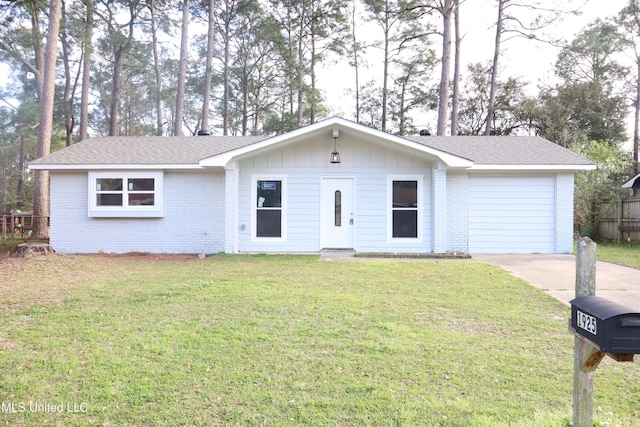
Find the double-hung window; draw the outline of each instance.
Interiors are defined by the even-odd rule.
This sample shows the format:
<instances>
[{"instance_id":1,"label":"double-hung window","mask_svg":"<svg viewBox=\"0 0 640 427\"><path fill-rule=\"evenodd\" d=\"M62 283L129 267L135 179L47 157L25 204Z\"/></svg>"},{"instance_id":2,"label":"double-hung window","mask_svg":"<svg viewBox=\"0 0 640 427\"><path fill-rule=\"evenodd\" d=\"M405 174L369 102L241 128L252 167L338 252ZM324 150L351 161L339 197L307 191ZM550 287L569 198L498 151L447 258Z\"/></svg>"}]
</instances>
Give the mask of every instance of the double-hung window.
<instances>
[{"instance_id":1,"label":"double-hung window","mask_svg":"<svg viewBox=\"0 0 640 427\"><path fill-rule=\"evenodd\" d=\"M256 240L284 240L286 236L286 178L282 176L253 177L253 190L252 194L253 208L252 212L253 236Z\"/></svg>"},{"instance_id":2,"label":"double-hung window","mask_svg":"<svg viewBox=\"0 0 640 427\"><path fill-rule=\"evenodd\" d=\"M389 178L388 186L389 188L389 234L392 239L419 239L421 235L421 178L416 176L393 176Z\"/></svg>"},{"instance_id":3,"label":"double-hung window","mask_svg":"<svg viewBox=\"0 0 640 427\"><path fill-rule=\"evenodd\" d=\"M162 217L162 172L89 172L89 216L94 217Z\"/></svg>"}]
</instances>

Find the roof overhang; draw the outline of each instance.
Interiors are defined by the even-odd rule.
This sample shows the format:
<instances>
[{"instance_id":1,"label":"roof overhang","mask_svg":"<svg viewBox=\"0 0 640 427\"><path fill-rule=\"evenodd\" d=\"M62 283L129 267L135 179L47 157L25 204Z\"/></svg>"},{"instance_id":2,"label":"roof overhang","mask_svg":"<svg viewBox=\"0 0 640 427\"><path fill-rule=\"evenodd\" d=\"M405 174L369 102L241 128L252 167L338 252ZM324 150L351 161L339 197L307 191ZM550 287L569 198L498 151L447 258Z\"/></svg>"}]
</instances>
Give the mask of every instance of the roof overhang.
<instances>
[{"instance_id":1,"label":"roof overhang","mask_svg":"<svg viewBox=\"0 0 640 427\"><path fill-rule=\"evenodd\" d=\"M254 155L274 148L279 145L281 146L303 141L312 136L327 133L335 129L341 132L348 132L369 138L373 140L396 144L398 147L420 152L441 161L451 168L470 168L474 164L470 160L457 156L393 135L347 120L337 117L333 117L293 131L280 135L243 147L200 160L200 167L225 167L231 163L249 155Z\"/></svg>"}]
</instances>

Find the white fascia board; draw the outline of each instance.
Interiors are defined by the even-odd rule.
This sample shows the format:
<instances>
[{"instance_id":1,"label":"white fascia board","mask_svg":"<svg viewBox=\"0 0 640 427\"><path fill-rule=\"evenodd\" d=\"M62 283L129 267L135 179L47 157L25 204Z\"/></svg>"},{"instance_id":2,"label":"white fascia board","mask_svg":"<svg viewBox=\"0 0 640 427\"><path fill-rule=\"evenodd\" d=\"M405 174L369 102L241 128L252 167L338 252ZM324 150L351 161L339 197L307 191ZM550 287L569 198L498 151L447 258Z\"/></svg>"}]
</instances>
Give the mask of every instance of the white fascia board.
<instances>
[{"instance_id":1,"label":"white fascia board","mask_svg":"<svg viewBox=\"0 0 640 427\"><path fill-rule=\"evenodd\" d=\"M483 164L481 165L475 165L468 169L471 170L509 170L528 171L532 170L547 171L557 170L568 171L585 171L597 169L597 165L489 165Z\"/></svg>"},{"instance_id":2,"label":"white fascia board","mask_svg":"<svg viewBox=\"0 0 640 427\"><path fill-rule=\"evenodd\" d=\"M361 133L379 140L383 140L395 143L400 146L421 152L436 157L445 163L448 167L457 168L468 168L473 166L473 162L467 159L443 152L407 139L374 129L337 117L333 117L296 130L261 141L238 149L203 159L199 162L202 167L227 167L228 164L239 156L263 149L286 141L293 142L303 139L305 135L310 135L325 130L337 129L340 130L345 128L351 131Z\"/></svg>"},{"instance_id":3,"label":"white fascia board","mask_svg":"<svg viewBox=\"0 0 640 427\"><path fill-rule=\"evenodd\" d=\"M186 170L188 169L193 170L195 169L200 170L205 168L197 164L82 164L72 165L66 164L62 165L54 164L36 164L34 165L28 165L28 169L33 170L56 170L60 171L67 170L174 170L179 169Z\"/></svg>"}]
</instances>

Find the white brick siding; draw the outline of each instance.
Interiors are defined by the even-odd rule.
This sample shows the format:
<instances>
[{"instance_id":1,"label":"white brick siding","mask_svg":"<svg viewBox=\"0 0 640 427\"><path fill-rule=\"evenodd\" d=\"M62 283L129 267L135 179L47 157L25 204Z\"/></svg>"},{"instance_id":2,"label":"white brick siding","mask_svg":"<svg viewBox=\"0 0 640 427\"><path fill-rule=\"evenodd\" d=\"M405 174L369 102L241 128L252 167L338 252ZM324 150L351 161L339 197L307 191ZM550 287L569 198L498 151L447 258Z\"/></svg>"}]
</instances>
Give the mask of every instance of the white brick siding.
<instances>
[{"instance_id":1,"label":"white brick siding","mask_svg":"<svg viewBox=\"0 0 640 427\"><path fill-rule=\"evenodd\" d=\"M216 253L224 250L225 217L224 212L224 175L220 173L206 173L164 172L164 218L88 218L88 180L86 172L70 173L51 173L51 246L60 253L94 253L98 252L113 253L142 252L167 253Z\"/></svg>"},{"instance_id":2,"label":"white brick siding","mask_svg":"<svg viewBox=\"0 0 640 427\"><path fill-rule=\"evenodd\" d=\"M452 252L457 251L468 252L468 175L465 173L447 173L447 235L446 250Z\"/></svg>"},{"instance_id":3,"label":"white brick siding","mask_svg":"<svg viewBox=\"0 0 640 427\"><path fill-rule=\"evenodd\" d=\"M225 171L225 204L226 208L225 217L225 240L224 249L225 253L234 253L238 252L238 237L239 229L238 206L238 184L239 174L237 169L230 169Z\"/></svg>"},{"instance_id":4,"label":"white brick siding","mask_svg":"<svg viewBox=\"0 0 640 427\"><path fill-rule=\"evenodd\" d=\"M558 173L556 179L556 244L555 253L571 253L573 249L573 229L574 225L573 218L574 177L573 173Z\"/></svg>"},{"instance_id":5,"label":"white brick siding","mask_svg":"<svg viewBox=\"0 0 640 427\"><path fill-rule=\"evenodd\" d=\"M447 210L446 206L447 196L447 178L446 169L442 166L432 169L433 209L433 252L438 253L442 253L446 252L447 234Z\"/></svg>"}]
</instances>

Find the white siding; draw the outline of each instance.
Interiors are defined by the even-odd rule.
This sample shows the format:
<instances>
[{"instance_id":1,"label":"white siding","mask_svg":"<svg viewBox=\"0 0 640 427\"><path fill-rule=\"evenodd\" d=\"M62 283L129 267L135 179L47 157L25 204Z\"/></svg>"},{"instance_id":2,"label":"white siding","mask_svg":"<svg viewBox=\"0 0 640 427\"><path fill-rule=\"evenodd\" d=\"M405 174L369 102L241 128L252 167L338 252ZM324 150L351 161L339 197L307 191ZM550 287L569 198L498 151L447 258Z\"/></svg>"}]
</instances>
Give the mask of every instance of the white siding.
<instances>
[{"instance_id":1,"label":"white siding","mask_svg":"<svg viewBox=\"0 0 640 427\"><path fill-rule=\"evenodd\" d=\"M164 218L88 218L88 183L87 172L81 173L51 173L51 232L50 241L53 248L60 253L116 253L139 252L170 253L216 253L224 250L224 174L169 172L164 172Z\"/></svg>"},{"instance_id":2,"label":"white siding","mask_svg":"<svg viewBox=\"0 0 640 427\"><path fill-rule=\"evenodd\" d=\"M320 187L322 177L331 176L351 177L355 179L355 205L354 222L355 230L354 249L361 252L373 251L380 252L430 252L432 248L432 216L431 163L412 155L362 141L342 137L337 141L342 163L335 165L329 164L329 155L333 149L333 140L328 138L312 140L245 159L239 163L239 252L316 252L320 249ZM418 242L405 242L401 243L390 241L387 234L387 175L422 175L423 206L421 210L423 225L423 238ZM251 212L255 203L251 198L252 175L269 176L287 175L287 186L287 240L280 242L266 242L251 238Z\"/></svg>"},{"instance_id":3,"label":"white siding","mask_svg":"<svg viewBox=\"0 0 640 427\"><path fill-rule=\"evenodd\" d=\"M469 253L554 253L556 233L556 209L555 176L503 176L469 176Z\"/></svg>"}]
</instances>

